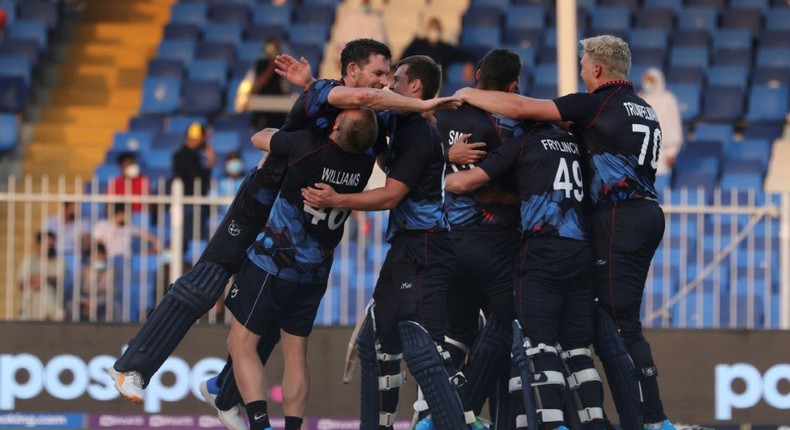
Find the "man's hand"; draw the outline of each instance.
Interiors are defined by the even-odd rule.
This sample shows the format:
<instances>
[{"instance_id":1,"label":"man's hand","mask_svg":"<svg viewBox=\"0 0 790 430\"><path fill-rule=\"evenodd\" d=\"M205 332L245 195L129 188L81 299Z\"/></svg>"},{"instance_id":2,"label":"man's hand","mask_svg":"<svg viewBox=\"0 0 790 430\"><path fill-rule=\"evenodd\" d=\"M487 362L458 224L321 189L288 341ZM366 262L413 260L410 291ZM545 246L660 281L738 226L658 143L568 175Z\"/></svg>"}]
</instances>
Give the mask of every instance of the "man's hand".
<instances>
[{"instance_id":1,"label":"man's hand","mask_svg":"<svg viewBox=\"0 0 790 430\"><path fill-rule=\"evenodd\" d=\"M453 164L458 165L475 164L486 156L486 151L479 148L485 148L486 142L466 143L471 134L462 134L460 138L451 146L448 152L448 160Z\"/></svg>"},{"instance_id":2,"label":"man's hand","mask_svg":"<svg viewBox=\"0 0 790 430\"><path fill-rule=\"evenodd\" d=\"M468 101L469 91L473 89L466 87L468 88L462 88L458 90L454 93L453 98L456 99L462 103L468 103Z\"/></svg>"},{"instance_id":3,"label":"man's hand","mask_svg":"<svg viewBox=\"0 0 790 430\"><path fill-rule=\"evenodd\" d=\"M312 76L311 67L307 60L302 56L299 62L293 57L287 54L280 54L275 57L274 62L276 66L275 72L279 75L287 80L291 83L300 87L306 90L315 80Z\"/></svg>"},{"instance_id":4,"label":"man's hand","mask_svg":"<svg viewBox=\"0 0 790 430\"><path fill-rule=\"evenodd\" d=\"M337 206L339 194L335 192L333 188L329 185L324 183L316 183L314 187L302 188L301 193L305 204L317 209Z\"/></svg>"},{"instance_id":5,"label":"man's hand","mask_svg":"<svg viewBox=\"0 0 790 430\"><path fill-rule=\"evenodd\" d=\"M424 118L431 124L436 124L436 120L434 115L437 110L456 110L461 106L461 102L457 99L453 97L442 97L438 98L435 98L423 101L424 105L421 115Z\"/></svg>"}]
</instances>

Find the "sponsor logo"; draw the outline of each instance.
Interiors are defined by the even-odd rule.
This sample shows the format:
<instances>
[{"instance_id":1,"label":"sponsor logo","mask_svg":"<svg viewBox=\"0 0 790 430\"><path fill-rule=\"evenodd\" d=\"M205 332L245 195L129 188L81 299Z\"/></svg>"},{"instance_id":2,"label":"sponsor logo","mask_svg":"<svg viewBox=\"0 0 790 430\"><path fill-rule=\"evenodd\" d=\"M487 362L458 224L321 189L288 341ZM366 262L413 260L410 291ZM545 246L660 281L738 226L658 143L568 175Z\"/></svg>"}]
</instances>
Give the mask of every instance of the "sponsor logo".
<instances>
[{"instance_id":1,"label":"sponsor logo","mask_svg":"<svg viewBox=\"0 0 790 430\"><path fill-rule=\"evenodd\" d=\"M49 428L83 428L83 415L78 413L68 413L64 414L48 413L9 413L7 414L0 414L0 428L17 428L21 427L30 428L38 428L42 427Z\"/></svg>"},{"instance_id":2,"label":"sponsor logo","mask_svg":"<svg viewBox=\"0 0 790 430\"><path fill-rule=\"evenodd\" d=\"M598 259L595 261L595 265L598 266L603 266L607 264L607 260L603 259Z\"/></svg>"},{"instance_id":3,"label":"sponsor logo","mask_svg":"<svg viewBox=\"0 0 790 430\"><path fill-rule=\"evenodd\" d=\"M235 224L235 220L236 219L232 220L228 227L228 232L231 236L235 237L239 235L240 234L242 230L239 225L236 222Z\"/></svg>"},{"instance_id":4,"label":"sponsor logo","mask_svg":"<svg viewBox=\"0 0 790 430\"><path fill-rule=\"evenodd\" d=\"M778 409L790 409L790 393L784 393L780 391L780 384L784 381L790 382L790 364L777 364L766 370L765 374L761 375L759 370L749 363L737 363L733 364L720 364L715 367L715 419L720 420L732 420L732 409L746 409L754 406L762 399L769 405ZM745 385L745 389L736 392L733 388L733 383L739 380Z\"/></svg>"},{"instance_id":5,"label":"sponsor logo","mask_svg":"<svg viewBox=\"0 0 790 430\"><path fill-rule=\"evenodd\" d=\"M412 288L412 284L408 282L403 282L400 287L401 290L411 289Z\"/></svg>"},{"instance_id":6,"label":"sponsor logo","mask_svg":"<svg viewBox=\"0 0 790 430\"><path fill-rule=\"evenodd\" d=\"M36 398L44 392L58 399L70 400L86 395L97 401L109 401L117 398L120 394L115 390L113 381L107 374L107 370L116 361L116 357L105 355L95 356L87 362L81 358L70 354L56 355L45 363L33 354L0 354L0 403L0 410L13 410L17 400ZM172 357L165 362L160 370L153 376L145 393L144 410L148 413L160 412L162 402L175 402L186 398L191 392L194 397L202 399L198 387L201 382L219 373L224 365L224 360L216 357L204 358L191 367L182 358ZM169 373L175 377L172 385L165 385L161 378Z\"/></svg>"}]
</instances>

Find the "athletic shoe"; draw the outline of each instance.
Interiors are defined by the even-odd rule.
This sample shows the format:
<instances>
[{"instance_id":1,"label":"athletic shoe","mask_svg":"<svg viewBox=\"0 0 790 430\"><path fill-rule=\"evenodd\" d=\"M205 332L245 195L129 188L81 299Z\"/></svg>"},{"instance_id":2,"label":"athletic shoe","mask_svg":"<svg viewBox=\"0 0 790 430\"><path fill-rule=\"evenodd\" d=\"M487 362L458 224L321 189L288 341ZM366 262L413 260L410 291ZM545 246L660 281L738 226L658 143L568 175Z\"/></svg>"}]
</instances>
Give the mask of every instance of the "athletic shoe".
<instances>
[{"instance_id":1,"label":"athletic shoe","mask_svg":"<svg viewBox=\"0 0 790 430\"><path fill-rule=\"evenodd\" d=\"M678 424L674 424L674 427L670 427L678 430L714 430L709 428L696 425L684 424L676 423Z\"/></svg>"},{"instance_id":2,"label":"athletic shoe","mask_svg":"<svg viewBox=\"0 0 790 430\"><path fill-rule=\"evenodd\" d=\"M217 412L218 417L221 423L231 430L248 430L247 424L242 418L239 405L237 405L230 409L225 411L218 408L215 404L216 397L219 393L219 387L217 384L217 378L216 376L200 383L199 390L204 399L204 401L212 406ZM266 430L271 430L270 428Z\"/></svg>"},{"instance_id":3,"label":"athletic shoe","mask_svg":"<svg viewBox=\"0 0 790 430\"><path fill-rule=\"evenodd\" d=\"M436 429L434 424L430 416L429 416L425 418L424 418L417 423L414 428L414 430L434 430Z\"/></svg>"},{"instance_id":4,"label":"athletic shoe","mask_svg":"<svg viewBox=\"0 0 790 430\"><path fill-rule=\"evenodd\" d=\"M481 417L477 417L475 422L471 424L469 424L469 429L472 430L486 430L490 428L492 423L492 422L489 421Z\"/></svg>"},{"instance_id":5,"label":"athletic shoe","mask_svg":"<svg viewBox=\"0 0 790 430\"><path fill-rule=\"evenodd\" d=\"M116 390L125 398L133 403L138 405L142 403L144 394L143 387L143 379L141 374L137 371L121 372L111 366L108 371L109 376L113 379Z\"/></svg>"}]
</instances>

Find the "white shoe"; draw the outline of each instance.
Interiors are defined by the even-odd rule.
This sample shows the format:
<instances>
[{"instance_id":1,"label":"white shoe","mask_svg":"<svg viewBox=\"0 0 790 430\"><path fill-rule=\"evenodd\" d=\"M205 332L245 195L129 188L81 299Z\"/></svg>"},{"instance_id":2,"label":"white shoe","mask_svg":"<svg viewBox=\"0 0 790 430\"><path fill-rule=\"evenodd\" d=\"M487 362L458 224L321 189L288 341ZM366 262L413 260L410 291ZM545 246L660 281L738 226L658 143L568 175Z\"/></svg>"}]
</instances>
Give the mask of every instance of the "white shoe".
<instances>
[{"instance_id":1,"label":"white shoe","mask_svg":"<svg viewBox=\"0 0 790 430\"><path fill-rule=\"evenodd\" d=\"M143 386L143 379L141 374L137 371L121 372L111 366L108 370L108 374L113 379L115 388L123 397L132 402L139 405L143 402L144 395Z\"/></svg>"},{"instance_id":2,"label":"white shoe","mask_svg":"<svg viewBox=\"0 0 790 430\"><path fill-rule=\"evenodd\" d=\"M231 430L248 430L247 424L242 418L239 404L228 410L220 410L215 404L216 394L212 394L209 390L208 381L202 381L199 386L199 390L204 399L204 401L212 406L217 412L218 417L221 423L227 428Z\"/></svg>"}]
</instances>

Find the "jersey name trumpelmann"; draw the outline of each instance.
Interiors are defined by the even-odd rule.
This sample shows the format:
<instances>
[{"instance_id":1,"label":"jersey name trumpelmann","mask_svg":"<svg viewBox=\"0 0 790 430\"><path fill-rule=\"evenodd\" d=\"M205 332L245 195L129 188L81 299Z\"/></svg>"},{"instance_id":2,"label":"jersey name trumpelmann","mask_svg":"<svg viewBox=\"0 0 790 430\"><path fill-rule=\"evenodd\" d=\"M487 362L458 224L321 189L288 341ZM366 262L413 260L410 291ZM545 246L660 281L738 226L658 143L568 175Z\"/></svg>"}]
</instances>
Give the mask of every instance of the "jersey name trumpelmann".
<instances>
[{"instance_id":1,"label":"jersey name trumpelmann","mask_svg":"<svg viewBox=\"0 0 790 430\"><path fill-rule=\"evenodd\" d=\"M648 120L657 121L657 116L655 110L651 107L638 104L630 102L624 102L623 105L625 107L626 111L629 116L637 116Z\"/></svg>"}]
</instances>

